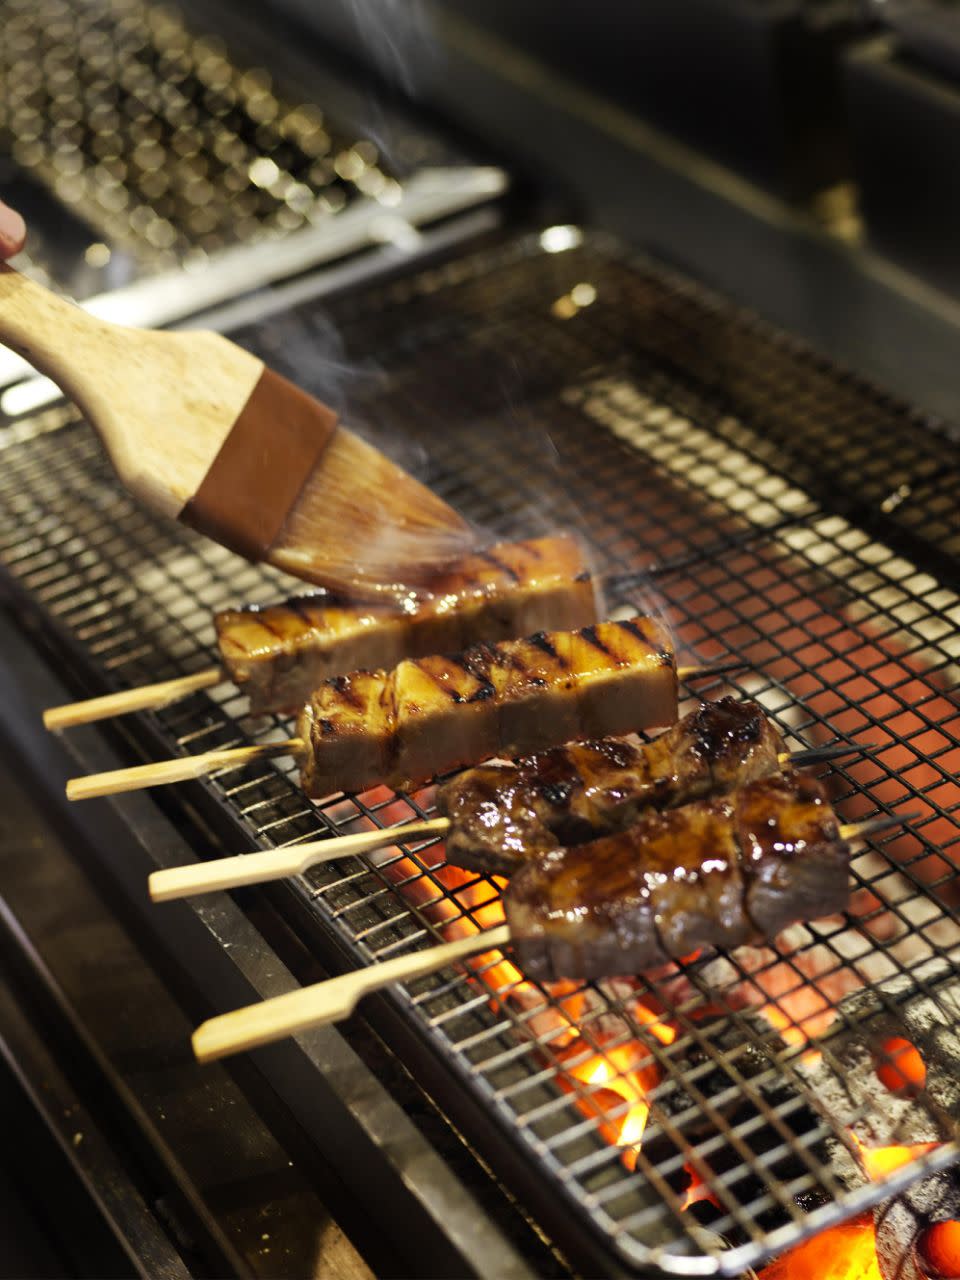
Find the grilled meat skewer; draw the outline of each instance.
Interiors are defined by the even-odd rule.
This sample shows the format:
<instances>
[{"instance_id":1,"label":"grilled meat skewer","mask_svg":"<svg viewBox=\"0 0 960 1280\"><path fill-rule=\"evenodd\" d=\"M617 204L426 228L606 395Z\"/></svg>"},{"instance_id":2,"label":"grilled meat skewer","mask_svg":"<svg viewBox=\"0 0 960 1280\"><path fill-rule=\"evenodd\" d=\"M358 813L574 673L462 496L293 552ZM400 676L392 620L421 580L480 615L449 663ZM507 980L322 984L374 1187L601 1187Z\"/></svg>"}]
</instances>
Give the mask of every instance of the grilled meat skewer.
<instances>
[{"instance_id":1,"label":"grilled meat skewer","mask_svg":"<svg viewBox=\"0 0 960 1280\"><path fill-rule=\"evenodd\" d=\"M697 801L668 812L650 814L626 831L574 847L554 849L530 859L516 871L503 894L506 916L518 962L528 977L541 980L607 977L640 972L705 947L733 947L774 937L786 925L842 911L847 906L849 849L820 782L806 775L791 774L761 778L730 795Z\"/></svg>"},{"instance_id":2,"label":"grilled meat skewer","mask_svg":"<svg viewBox=\"0 0 960 1280\"><path fill-rule=\"evenodd\" d=\"M790 793L790 779L766 779L749 785L762 814L741 813L733 848L741 872L739 884L750 908L772 933L802 912L806 919L842 906L846 900L847 842L907 820L905 815L889 815L864 823L838 827L823 800ZM475 953L493 954L512 942L519 964L544 962L542 977L555 978L548 930L562 931L564 918L550 919L550 902L542 911L544 933L524 938L508 923L392 959L206 1020L191 1037L197 1059L209 1061L349 1017L362 997L392 984L434 973ZM630 878L626 895L604 919L587 921L584 938L576 938L576 919L566 921L569 938L557 945L567 947L563 968L574 968L583 957L593 962L591 976L622 975L630 961L642 953L658 965L666 957L662 946L649 945L651 915L643 918L643 898L629 899L640 877ZM745 931L738 916L735 878L727 884L710 885L696 903L696 878L685 883L693 899L688 916L680 937L669 945L688 946L696 937L740 937ZM598 929L609 945L605 955L610 970L597 974L600 950L592 946ZM622 957L611 934L618 923L631 955ZM716 834L729 851L729 818ZM792 842L781 847L768 834L771 826ZM757 825L767 842L756 847L748 837ZM791 909L789 894L795 884L802 892L797 905ZM667 873L676 866L666 857L660 870ZM703 877L714 873L705 860L700 869ZM630 916L640 914L641 929L632 931L637 921ZM675 818L685 811L680 808L662 818ZM704 818L700 829L710 831L710 819ZM520 925L530 925L530 903L526 922L520 914ZM759 929L759 921L750 921L751 930ZM770 790L782 790L779 802ZM549 854L543 860L548 866L555 855ZM821 873L826 883L817 887ZM810 865L798 870L803 859Z\"/></svg>"},{"instance_id":3,"label":"grilled meat skewer","mask_svg":"<svg viewBox=\"0 0 960 1280\"><path fill-rule=\"evenodd\" d=\"M358 791L381 782L402 790L441 773L498 754L520 754L572 738L667 725L676 720L678 674L668 632L658 621L641 616L572 631L540 632L526 639L472 647L454 655L439 655L401 663L391 672L356 672L324 682L299 714L297 738L245 747L226 749L73 780L67 783L67 797L79 799L178 781L268 756L295 755L301 762L301 784L308 795L320 798L338 790Z\"/></svg>"},{"instance_id":4,"label":"grilled meat skewer","mask_svg":"<svg viewBox=\"0 0 960 1280\"><path fill-rule=\"evenodd\" d=\"M709 794L727 792L766 775L778 773L787 755L781 736L757 703L727 697L700 706L648 744L613 738L566 744L508 763L489 763L463 772L437 788L437 811L451 821L445 848L448 863L489 874L511 875L520 863L536 853L562 845L576 845L628 827L646 810L665 810Z\"/></svg>"},{"instance_id":5,"label":"grilled meat skewer","mask_svg":"<svg viewBox=\"0 0 960 1280\"><path fill-rule=\"evenodd\" d=\"M324 679L354 670L392 668L405 659L461 650L471 644L494 643L547 629L564 630L588 626L597 620L596 588L583 552L574 537L562 535L499 545L469 556L430 583L428 591L395 603L356 603L333 596L304 597L273 606L221 611L215 618L220 653L233 681L251 697L251 713L298 710Z\"/></svg>"},{"instance_id":6,"label":"grilled meat skewer","mask_svg":"<svg viewBox=\"0 0 960 1280\"><path fill-rule=\"evenodd\" d=\"M669 724L677 717L677 672L667 629L654 619L639 616L624 622L608 622L574 631L541 632L527 639L472 647L459 653L402 662L390 673L359 672L324 683L312 696L298 718L298 737L308 746L302 757L302 785L309 796L322 796L333 790L358 790L381 781L401 790L446 771L499 754L512 755L606 730L617 732Z\"/></svg>"},{"instance_id":7,"label":"grilled meat skewer","mask_svg":"<svg viewBox=\"0 0 960 1280\"><path fill-rule=\"evenodd\" d=\"M139 688L50 709L43 716L47 728L59 729L133 711L166 706L195 691L213 687L229 679L251 698L251 714L296 711L324 679L353 670L391 668L400 661L531 634L542 629L573 629L593 624L599 615L598 590L581 545L568 534L500 544L462 559L425 586L396 600L359 601L327 591L309 594L276 604L221 611L213 617L222 666Z\"/></svg>"},{"instance_id":8,"label":"grilled meat skewer","mask_svg":"<svg viewBox=\"0 0 960 1280\"><path fill-rule=\"evenodd\" d=\"M445 837L447 862L509 875L524 859L558 844L587 840L636 822L648 800L653 808L675 807L710 791L722 793L797 761L809 762L857 752L858 748L845 743L791 754L770 751L780 741L756 704L722 701L703 705L643 749L616 738L607 741L654 756L646 774L640 766L633 775L618 770L611 776L595 775L589 784L580 773L559 785L555 768L550 772L547 813L532 816L532 830L517 819L523 812L516 803L503 822L494 808L482 813L465 803L473 793L481 804L485 800L472 785L454 790L457 777L441 789L462 803L448 816L409 822L402 825L174 867L152 873L147 883L152 901L163 901L299 875L317 864L436 836ZM467 780L474 773L481 779L494 770L508 778L506 804L516 792L516 766L480 767L459 776ZM568 806L577 807L576 789L592 791L587 809L593 824L580 816L572 824L563 819ZM596 742L551 750L521 761L525 770L537 761L569 753L573 762L580 747L599 748ZM698 732L704 751L699 756L682 747ZM677 745L671 771L663 744L672 738ZM705 734L703 720L713 718L715 731ZM492 807L497 793L492 789L485 799ZM534 802L541 791L534 773ZM726 726L730 734L718 740L719 731Z\"/></svg>"}]
</instances>

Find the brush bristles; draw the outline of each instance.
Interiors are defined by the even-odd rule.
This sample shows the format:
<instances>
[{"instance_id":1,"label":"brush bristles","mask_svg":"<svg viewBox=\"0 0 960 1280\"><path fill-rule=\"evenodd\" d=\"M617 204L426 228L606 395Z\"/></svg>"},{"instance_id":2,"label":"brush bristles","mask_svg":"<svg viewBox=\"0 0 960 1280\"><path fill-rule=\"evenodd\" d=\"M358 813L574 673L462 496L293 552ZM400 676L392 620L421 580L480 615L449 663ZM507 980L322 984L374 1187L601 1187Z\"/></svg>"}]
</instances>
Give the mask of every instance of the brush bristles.
<instances>
[{"instance_id":1,"label":"brush bristles","mask_svg":"<svg viewBox=\"0 0 960 1280\"><path fill-rule=\"evenodd\" d=\"M339 427L265 558L278 567L301 578L335 589L378 593L418 585L473 548L476 536L464 520L447 504L378 451L345 428Z\"/></svg>"}]
</instances>

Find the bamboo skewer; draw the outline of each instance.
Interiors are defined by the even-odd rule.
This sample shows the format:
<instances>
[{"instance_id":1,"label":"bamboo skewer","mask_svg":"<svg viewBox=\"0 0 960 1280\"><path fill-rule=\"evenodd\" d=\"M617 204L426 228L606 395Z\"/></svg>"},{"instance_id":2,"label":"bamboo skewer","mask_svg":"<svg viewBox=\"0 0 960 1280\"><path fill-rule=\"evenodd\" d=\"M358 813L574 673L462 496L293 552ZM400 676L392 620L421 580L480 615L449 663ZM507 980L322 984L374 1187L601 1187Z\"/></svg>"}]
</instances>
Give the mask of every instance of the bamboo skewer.
<instances>
[{"instance_id":1,"label":"bamboo skewer","mask_svg":"<svg viewBox=\"0 0 960 1280\"><path fill-rule=\"evenodd\" d=\"M239 1051L250 1049L322 1025L349 1017L361 997L392 982L411 980L477 952L502 946L509 942L509 927L502 925L477 934L389 960L381 964L347 974L210 1019L201 1025L191 1038L194 1052L199 1062L208 1062Z\"/></svg>"},{"instance_id":2,"label":"bamboo skewer","mask_svg":"<svg viewBox=\"0 0 960 1280\"><path fill-rule=\"evenodd\" d=\"M151 901L162 902L205 893L242 887L290 877L303 873L312 867L344 857L359 855L419 838L445 835L450 825L449 819L440 817L339 837L328 838L272 850L237 855L153 872L149 877L148 885ZM779 764L801 764L817 762L864 750L860 745L844 743L793 753L780 753Z\"/></svg>"},{"instance_id":3,"label":"bamboo skewer","mask_svg":"<svg viewBox=\"0 0 960 1280\"><path fill-rule=\"evenodd\" d=\"M298 737L282 741L237 748L220 749L194 755L71 779L66 784L66 797L73 801L110 795L199 778L222 768L233 768L261 759L284 755L298 755L304 751L306 744ZM680 682L741 668L742 663L728 663L720 665L678 668L677 677Z\"/></svg>"},{"instance_id":4,"label":"bamboo skewer","mask_svg":"<svg viewBox=\"0 0 960 1280\"><path fill-rule=\"evenodd\" d=\"M43 714L43 724L49 731L57 731L70 727L90 723L136 711L164 708L198 691L213 688L229 680L228 673L221 667L212 667L193 674L47 709Z\"/></svg>"},{"instance_id":5,"label":"bamboo skewer","mask_svg":"<svg viewBox=\"0 0 960 1280\"><path fill-rule=\"evenodd\" d=\"M374 851L394 843L444 834L449 827L449 819L435 818L391 828L371 830L331 839L319 840L281 848L245 854L158 871L151 874L148 881L150 897L155 902L168 901L200 893L245 886L297 875L320 863Z\"/></svg>"},{"instance_id":6,"label":"bamboo skewer","mask_svg":"<svg viewBox=\"0 0 960 1280\"><path fill-rule=\"evenodd\" d=\"M209 1019L200 1026L192 1037L193 1050L199 1062L207 1062L349 1017L362 997L394 982L408 981L442 969L447 965L476 953L501 948L510 942L509 926L504 924L473 935L314 984L305 988ZM893 814L862 822L840 826L839 833L842 839L851 841L907 821L912 815Z\"/></svg>"},{"instance_id":7,"label":"bamboo skewer","mask_svg":"<svg viewBox=\"0 0 960 1280\"><path fill-rule=\"evenodd\" d=\"M301 739L292 739L243 747L213 750L193 756L187 756L71 779L66 783L66 797L73 801L116 794L203 777L222 768L235 768L254 761L278 756L298 754L305 746Z\"/></svg>"}]
</instances>

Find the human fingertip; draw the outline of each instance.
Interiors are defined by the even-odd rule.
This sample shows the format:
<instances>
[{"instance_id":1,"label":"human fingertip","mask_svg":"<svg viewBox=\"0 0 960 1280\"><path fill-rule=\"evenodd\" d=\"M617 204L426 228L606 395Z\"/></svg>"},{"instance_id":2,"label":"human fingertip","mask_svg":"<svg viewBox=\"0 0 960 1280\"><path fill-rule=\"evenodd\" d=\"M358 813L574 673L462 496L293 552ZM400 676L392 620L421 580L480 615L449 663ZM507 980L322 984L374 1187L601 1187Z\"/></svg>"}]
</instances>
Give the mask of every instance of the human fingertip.
<instances>
[{"instance_id":1,"label":"human fingertip","mask_svg":"<svg viewBox=\"0 0 960 1280\"><path fill-rule=\"evenodd\" d=\"M15 210L0 201L0 255L5 258L12 256L22 250L26 237L26 227L23 217Z\"/></svg>"}]
</instances>

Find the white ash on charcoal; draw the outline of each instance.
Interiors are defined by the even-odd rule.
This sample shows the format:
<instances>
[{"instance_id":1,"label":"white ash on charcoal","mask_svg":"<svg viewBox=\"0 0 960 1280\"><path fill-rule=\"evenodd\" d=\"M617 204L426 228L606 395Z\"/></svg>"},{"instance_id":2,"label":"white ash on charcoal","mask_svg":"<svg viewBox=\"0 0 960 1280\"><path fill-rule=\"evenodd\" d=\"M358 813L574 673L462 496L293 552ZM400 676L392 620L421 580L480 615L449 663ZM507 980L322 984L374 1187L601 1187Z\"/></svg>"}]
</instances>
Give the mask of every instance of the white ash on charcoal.
<instances>
[{"instance_id":1,"label":"white ash on charcoal","mask_svg":"<svg viewBox=\"0 0 960 1280\"><path fill-rule=\"evenodd\" d=\"M844 1028L829 1039L829 1053L811 1079L811 1085L841 1123L856 1127L859 1138L870 1146L905 1145L950 1138L960 1115L960 985L946 959L923 965L909 975L858 993L844 1001L841 1011ZM885 1047L892 1041L909 1043L921 1057L926 1076L922 1087L911 1087L911 1081L898 1070L896 1053ZM892 1068L895 1090L883 1085L884 1073L889 1080Z\"/></svg>"},{"instance_id":2,"label":"white ash on charcoal","mask_svg":"<svg viewBox=\"0 0 960 1280\"><path fill-rule=\"evenodd\" d=\"M955 1170L948 1170L918 1182L876 1210L874 1215L876 1230L876 1251L879 1267L883 1280L929 1280L931 1272L921 1263L923 1237L933 1224L960 1219L960 1179Z\"/></svg>"}]
</instances>

